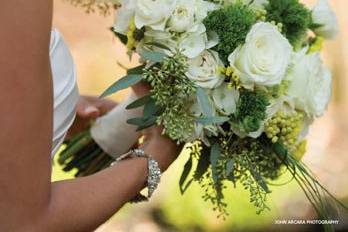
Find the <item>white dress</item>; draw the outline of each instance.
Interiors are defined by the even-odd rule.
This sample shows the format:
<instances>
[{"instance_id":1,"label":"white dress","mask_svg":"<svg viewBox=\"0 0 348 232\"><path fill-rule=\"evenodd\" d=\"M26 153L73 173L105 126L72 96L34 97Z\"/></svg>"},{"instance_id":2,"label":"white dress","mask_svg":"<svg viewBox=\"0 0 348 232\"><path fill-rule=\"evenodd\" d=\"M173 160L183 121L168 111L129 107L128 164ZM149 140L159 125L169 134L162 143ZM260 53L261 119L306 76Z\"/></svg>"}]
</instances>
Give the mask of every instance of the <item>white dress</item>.
<instances>
[{"instance_id":1,"label":"white dress","mask_svg":"<svg viewBox=\"0 0 348 232\"><path fill-rule=\"evenodd\" d=\"M60 33L55 29L51 32L50 55L53 82L54 96L54 129L52 141L53 141L52 148L52 156L56 153L62 143L69 128L75 119L76 111L76 106L79 96L76 79L76 69L70 52Z\"/></svg>"},{"instance_id":2,"label":"white dress","mask_svg":"<svg viewBox=\"0 0 348 232\"><path fill-rule=\"evenodd\" d=\"M75 118L76 110L75 111L79 96L76 80L76 71L74 63L68 47L64 41L60 33L56 30L52 30L51 37L50 51L51 67L53 76L54 98L54 128L52 152L52 157L56 153L63 141L67 132ZM116 158L130 149L137 141L141 134L136 131L136 127L128 124L127 120L131 118L141 117L143 110L139 108L131 110L125 110L126 106L138 98L132 94L127 99L112 110L107 114L99 118L93 126L91 130L91 134L96 143L108 154Z\"/></svg>"}]
</instances>

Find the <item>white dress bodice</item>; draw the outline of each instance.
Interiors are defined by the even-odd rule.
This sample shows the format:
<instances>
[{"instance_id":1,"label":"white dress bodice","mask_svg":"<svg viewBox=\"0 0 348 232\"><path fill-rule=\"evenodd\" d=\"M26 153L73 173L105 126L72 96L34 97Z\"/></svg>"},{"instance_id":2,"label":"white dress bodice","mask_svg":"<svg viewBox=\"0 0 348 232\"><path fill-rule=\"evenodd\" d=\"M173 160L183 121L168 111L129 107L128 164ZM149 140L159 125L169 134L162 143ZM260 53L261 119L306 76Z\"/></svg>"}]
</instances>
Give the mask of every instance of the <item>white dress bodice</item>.
<instances>
[{"instance_id":1,"label":"white dress bodice","mask_svg":"<svg viewBox=\"0 0 348 232\"><path fill-rule=\"evenodd\" d=\"M69 128L75 119L76 107L79 97L76 79L76 68L69 50L60 33L55 29L51 31L50 53L50 57L53 81L54 99L54 125L52 149L52 156L56 153L62 143Z\"/></svg>"}]
</instances>

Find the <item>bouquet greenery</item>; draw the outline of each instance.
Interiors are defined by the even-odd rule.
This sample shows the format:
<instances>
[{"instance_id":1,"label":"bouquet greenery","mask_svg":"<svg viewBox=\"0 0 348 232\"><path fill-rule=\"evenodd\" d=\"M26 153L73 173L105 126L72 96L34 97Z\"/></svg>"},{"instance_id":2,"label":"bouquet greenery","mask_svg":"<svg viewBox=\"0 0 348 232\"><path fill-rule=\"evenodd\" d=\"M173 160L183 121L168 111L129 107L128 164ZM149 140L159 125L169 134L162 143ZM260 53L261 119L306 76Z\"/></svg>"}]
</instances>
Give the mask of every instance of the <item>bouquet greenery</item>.
<instances>
[{"instance_id":1,"label":"bouquet greenery","mask_svg":"<svg viewBox=\"0 0 348 232\"><path fill-rule=\"evenodd\" d=\"M190 155L180 179L180 188L183 193L196 180L204 189L204 199L211 202L222 216L226 216L224 197L224 187L227 182L239 183L250 192L250 199L259 213L268 208L267 197L270 193L269 184L288 171L305 193L320 218L329 218L327 198L345 207L321 185L301 160L306 150L306 135L313 121L324 114L331 96L331 73L322 63L320 52L324 39L333 38L337 32L337 20L326 0L322 0L311 10L296 0L235 0L215 1L191 0L121 0L112 32L127 46L129 55L136 53L140 55L142 65L128 70L127 75L110 86L102 95L104 97L143 81L151 86L150 94L127 105L127 109L143 107L143 116L127 120L129 124L134 125L140 130L156 125L163 125L163 133L179 143L185 143ZM66 149L60 154L59 162L65 166L65 170L78 169L78 175L89 175L108 166L114 160L104 152L86 131L69 142Z\"/></svg>"}]
</instances>

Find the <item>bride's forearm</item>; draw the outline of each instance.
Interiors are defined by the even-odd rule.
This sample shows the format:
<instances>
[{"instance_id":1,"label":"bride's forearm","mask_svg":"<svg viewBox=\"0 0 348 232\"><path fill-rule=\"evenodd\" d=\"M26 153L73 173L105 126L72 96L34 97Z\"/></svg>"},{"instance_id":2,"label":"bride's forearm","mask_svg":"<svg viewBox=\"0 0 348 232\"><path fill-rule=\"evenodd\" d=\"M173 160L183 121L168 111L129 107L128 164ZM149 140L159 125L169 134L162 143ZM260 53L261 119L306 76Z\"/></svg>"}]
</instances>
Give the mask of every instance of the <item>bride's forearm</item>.
<instances>
[{"instance_id":1,"label":"bride's forearm","mask_svg":"<svg viewBox=\"0 0 348 232\"><path fill-rule=\"evenodd\" d=\"M48 213L43 221L43 225L38 224L36 228L43 229L42 231L92 231L107 220L142 189L146 180L147 172L147 163L145 159L141 158L135 158L133 159L125 160L110 168L97 174L91 176L68 181L57 182L52 184L52 190L51 201Z\"/></svg>"},{"instance_id":2,"label":"bride's forearm","mask_svg":"<svg viewBox=\"0 0 348 232\"><path fill-rule=\"evenodd\" d=\"M132 158L118 163L114 166L97 174L88 177L80 178L73 180L57 182L52 184L51 200L47 212L44 212L39 222L33 224L33 231L92 231L108 219L143 188L147 177L147 161L143 158ZM162 170L167 168L171 162L175 159L177 151L174 144L168 143L167 138L160 137L151 141L146 145L145 152L152 155L158 160Z\"/></svg>"}]
</instances>

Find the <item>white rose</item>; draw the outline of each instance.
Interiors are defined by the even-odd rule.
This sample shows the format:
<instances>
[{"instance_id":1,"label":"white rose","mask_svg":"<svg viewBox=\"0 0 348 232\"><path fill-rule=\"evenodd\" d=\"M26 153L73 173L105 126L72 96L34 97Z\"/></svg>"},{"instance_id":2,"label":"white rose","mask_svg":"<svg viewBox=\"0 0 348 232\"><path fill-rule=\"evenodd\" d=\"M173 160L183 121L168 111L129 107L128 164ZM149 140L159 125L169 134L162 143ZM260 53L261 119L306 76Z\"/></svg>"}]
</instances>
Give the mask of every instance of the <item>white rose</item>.
<instances>
[{"instance_id":1,"label":"white rose","mask_svg":"<svg viewBox=\"0 0 348 232\"><path fill-rule=\"evenodd\" d=\"M195 4L196 0L179 0L178 4L177 4L171 17L169 20L168 25L170 30L176 32L184 32L191 28L194 25L195 21L195 8L193 7Z\"/></svg>"},{"instance_id":2,"label":"white rose","mask_svg":"<svg viewBox=\"0 0 348 232\"><path fill-rule=\"evenodd\" d=\"M231 66L235 69L237 75L240 77L242 84L245 88L252 89L255 85L260 86L271 86L280 84L285 75L289 65L292 52L292 48L289 42L279 31L276 26L269 23L260 22L254 25L249 33L248 33L245 44L237 48L228 58Z\"/></svg>"},{"instance_id":3,"label":"white rose","mask_svg":"<svg viewBox=\"0 0 348 232\"><path fill-rule=\"evenodd\" d=\"M203 20L207 17L209 11L215 10L217 7L217 5L213 3L200 0L178 0L178 1L172 15L169 20L168 25L170 30L176 32L193 32L197 30L197 25L202 24Z\"/></svg>"},{"instance_id":4,"label":"white rose","mask_svg":"<svg viewBox=\"0 0 348 232\"><path fill-rule=\"evenodd\" d=\"M329 103L331 97L332 85L332 80L330 71L324 67L320 57L319 53L306 54L302 51L296 55L296 62L293 67L290 71L287 78L290 82L290 83L287 95L293 99L295 104L296 108L305 112L310 117L319 117L323 115Z\"/></svg>"},{"instance_id":5,"label":"white rose","mask_svg":"<svg viewBox=\"0 0 348 232\"><path fill-rule=\"evenodd\" d=\"M314 23L319 25L321 26L316 29L315 28L315 33L327 39L333 39L338 34L339 28L337 18L335 14L331 8L327 0L318 0L318 1L317 5L313 8L312 13L313 24Z\"/></svg>"},{"instance_id":6,"label":"white rose","mask_svg":"<svg viewBox=\"0 0 348 232\"><path fill-rule=\"evenodd\" d=\"M206 29L203 23L196 25L190 29L187 33L183 33L179 39L178 40L178 47L181 52L186 56L189 58L194 58L201 54L204 50L209 49L217 45L219 41L218 35L214 32L212 32L206 33Z\"/></svg>"},{"instance_id":7,"label":"white rose","mask_svg":"<svg viewBox=\"0 0 348 232\"><path fill-rule=\"evenodd\" d=\"M212 95L213 101L218 111L225 115L230 115L236 112L237 104L237 103L239 99L239 92L234 88L228 88L228 84L224 83L219 87L217 88L212 91Z\"/></svg>"},{"instance_id":8,"label":"white rose","mask_svg":"<svg viewBox=\"0 0 348 232\"><path fill-rule=\"evenodd\" d=\"M214 10L218 9L219 5L214 3L203 0L196 0L195 11L195 16L197 21L201 22L207 17L209 12Z\"/></svg>"},{"instance_id":9,"label":"white rose","mask_svg":"<svg viewBox=\"0 0 348 232\"><path fill-rule=\"evenodd\" d=\"M223 82L225 77L218 71L218 67L223 65L222 61L220 60L217 52L208 50L205 50L202 54L195 58L188 61L189 66L186 74L188 78L195 82L195 84L201 87L205 88L212 89L218 86Z\"/></svg>"},{"instance_id":10,"label":"white rose","mask_svg":"<svg viewBox=\"0 0 348 232\"><path fill-rule=\"evenodd\" d=\"M144 26L148 26L155 30L164 30L168 19L171 15L175 7L177 0L135 0L135 24L137 28L141 28Z\"/></svg>"}]
</instances>

